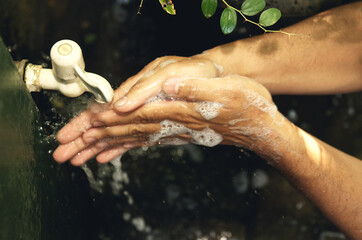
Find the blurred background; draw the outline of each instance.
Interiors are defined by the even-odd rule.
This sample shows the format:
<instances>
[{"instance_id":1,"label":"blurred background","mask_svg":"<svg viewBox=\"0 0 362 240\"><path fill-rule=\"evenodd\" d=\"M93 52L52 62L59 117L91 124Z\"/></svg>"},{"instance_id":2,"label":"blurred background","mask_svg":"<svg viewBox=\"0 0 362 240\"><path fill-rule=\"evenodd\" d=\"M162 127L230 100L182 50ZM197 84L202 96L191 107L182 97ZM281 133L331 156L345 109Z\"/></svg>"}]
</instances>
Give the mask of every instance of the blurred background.
<instances>
[{"instance_id":1,"label":"blurred background","mask_svg":"<svg viewBox=\"0 0 362 240\"><path fill-rule=\"evenodd\" d=\"M31 93L41 116L37 139L45 147L42 156L32 160L32 179L23 179L31 188L23 192L23 199L33 194L26 215L12 215L16 222L2 225L1 231L9 233L0 239L96 239L102 240L136 239L183 239L253 240L266 239L346 239L343 235L302 195L274 169L252 152L235 147L221 146L210 148L194 145L153 147L146 149L135 149L126 154L120 160L99 166L94 159L82 167L73 167L68 164L56 164L50 155L57 145L54 136L63 125L80 112L92 101L91 96L86 94L79 98L69 99L55 92ZM13 60L27 59L32 63L51 68L49 53L52 45L60 39L70 39L76 41L82 48L87 71L103 75L115 89L129 77L135 74L145 65L157 57L167 55L190 56L220 44L264 33L251 24L243 24L240 18L236 29L231 35L222 35L218 20L224 6L220 5L215 15L208 20L201 14L201 0L174 0L177 16L172 16L163 11L157 0L145 0L140 15L136 15L141 1L129 0L0 0L0 34ZM362 93L344 95L322 96L277 96L273 98L281 112L298 126L329 144L362 159ZM283 17L272 29L278 29L292 24L324 10L353 1L299 0L269 0L268 6L280 8ZM242 1L229 1L236 6Z\"/></svg>"}]
</instances>

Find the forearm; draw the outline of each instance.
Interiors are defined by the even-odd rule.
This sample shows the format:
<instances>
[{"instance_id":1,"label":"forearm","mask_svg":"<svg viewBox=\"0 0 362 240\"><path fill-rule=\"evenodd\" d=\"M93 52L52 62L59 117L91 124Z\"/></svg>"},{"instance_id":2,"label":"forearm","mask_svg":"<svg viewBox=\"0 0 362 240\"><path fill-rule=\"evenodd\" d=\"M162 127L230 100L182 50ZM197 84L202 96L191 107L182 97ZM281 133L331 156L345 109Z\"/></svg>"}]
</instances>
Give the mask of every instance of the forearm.
<instances>
[{"instance_id":1,"label":"forearm","mask_svg":"<svg viewBox=\"0 0 362 240\"><path fill-rule=\"evenodd\" d=\"M207 58L224 67L224 75L237 74L250 77L266 86L272 94L326 94L341 93L362 90L362 3L361 1L324 12L285 29L288 33L296 33L295 37L279 33L265 34L255 37L234 42L216 47L197 56Z\"/></svg>"},{"instance_id":2,"label":"forearm","mask_svg":"<svg viewBox=\"0 0 362 240\"><path fill-rule=\"evenodd\" d=\"M267 152L273 151L279 154L269 154L266 158L292 182L298 188L337 226L352 239L362 239L362 161L346 154L326 144L310 135L287 121L283 126L275 128L273 142L277 143L268 150L270 146L265 146ZM268 156L278 156L277 158L271 158Z\"/></svg>"}]
</instances>

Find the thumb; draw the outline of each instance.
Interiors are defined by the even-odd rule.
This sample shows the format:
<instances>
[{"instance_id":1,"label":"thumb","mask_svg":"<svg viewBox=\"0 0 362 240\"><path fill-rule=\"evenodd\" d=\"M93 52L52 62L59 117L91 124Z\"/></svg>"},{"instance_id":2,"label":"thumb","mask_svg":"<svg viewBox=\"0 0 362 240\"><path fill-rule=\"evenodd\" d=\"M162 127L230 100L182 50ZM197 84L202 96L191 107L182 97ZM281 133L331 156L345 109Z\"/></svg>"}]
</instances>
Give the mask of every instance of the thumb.
<instances>
[{"instance_id":1,"label":"thumb","mask_svg":"<svg viewBox=\"0 0 362 240\"><path fill-rule=\"evenodd\" d=\"M212 101L216 99L213 93L212 93L215 88L216 80L215 78L172 78L167 80L163 83L162 88L163 92L170 96L184 99L192 101Z\"/></svg>"}]
</instances>

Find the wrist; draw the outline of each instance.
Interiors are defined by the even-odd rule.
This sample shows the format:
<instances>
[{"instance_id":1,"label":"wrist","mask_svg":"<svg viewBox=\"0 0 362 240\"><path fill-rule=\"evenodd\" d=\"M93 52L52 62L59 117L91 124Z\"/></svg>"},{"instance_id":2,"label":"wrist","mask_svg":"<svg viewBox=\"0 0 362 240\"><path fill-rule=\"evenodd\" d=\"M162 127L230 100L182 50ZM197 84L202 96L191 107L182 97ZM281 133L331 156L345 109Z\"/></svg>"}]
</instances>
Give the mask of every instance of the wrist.
<instances>
[{"instance_id":1,"label":"wrist","mask_svg":"<svg viewBox=\"0 0 362 240\"><path fill-rule=\"evenodd\" d=\"M237 41L218 46L205 51L195 56L196 57L207 59L213 62L218 65L222 66L224 70L222 76L235 75L239 75L254 78L254 73L258 72L253 70L255 65L251 63L254 62L254 55L248 50L252 46L248 41L242 40Z\"/></svg>"},{"instance_id":2,"label":"wrist","mask_svg":"<svg viewBox=\"0 0 362 240\"><path fill-rule=\"evenodd\" d=\"M299 132L299 128L282 115L278 110L274 116L267 116L264 120L259 128L260 133L259 134L261 137L256 138L256 141L251 142L250 146L253 151L274 166L278 168L287 168L295 164L289 160L291 159L295 159L295 156L302 156L305 151L303 141L301 137Z\"/></svg>"}]
</instances>

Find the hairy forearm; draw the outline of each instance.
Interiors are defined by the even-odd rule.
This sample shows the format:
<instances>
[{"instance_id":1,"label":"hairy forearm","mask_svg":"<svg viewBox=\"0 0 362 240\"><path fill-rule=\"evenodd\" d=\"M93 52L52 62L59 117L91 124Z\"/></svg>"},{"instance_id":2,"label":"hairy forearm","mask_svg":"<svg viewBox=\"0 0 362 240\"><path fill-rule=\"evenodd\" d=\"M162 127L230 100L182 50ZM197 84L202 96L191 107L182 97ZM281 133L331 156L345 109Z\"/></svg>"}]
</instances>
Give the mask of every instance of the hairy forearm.
<instances>
[{"instance_id":1,"label":"hairy forearm","mask_svg":"<svg viewBox=\"0 0 362 240\"><path fill-rule=\"evenodd\" d=\"M279 33L265 34L255 37L237 41L216 47L197 56L207 58L224 67L224 75L237 74L250 77L266 86L272 94L325 94L342 93L362 90L362 3L361 1L324 12L285 29L288 33L296 33L295 37Z\"/></svg>"},{"instance_id":2,"label":"hairy forearm","mask_svg":"<svg viewBox=\"0 0 362 240\"><path fill-rule=\"evenodd\" d=\"M275 143L270 150L270 145L265 146L266 152L277 152L264 157L267 159L279 170L298 188L337 226L347 235L352 239L362 239L362 161L346 154L332 147L310 135L288 121L281 126L275 126L273 141ZM272 158L269 156L278 156ZM263 155L262 151L259 155Z\"/></svg>"}]
</instances>

